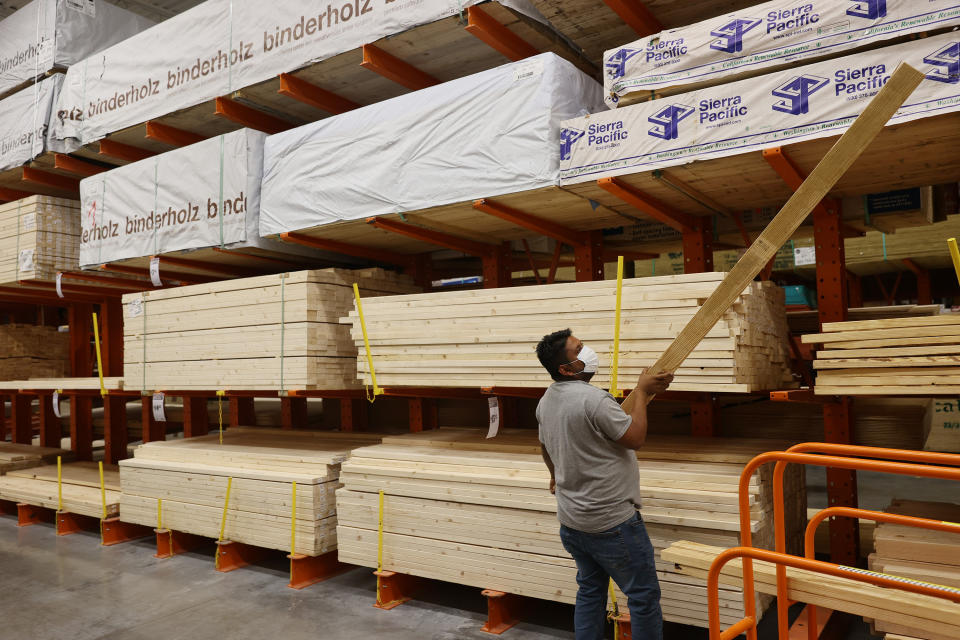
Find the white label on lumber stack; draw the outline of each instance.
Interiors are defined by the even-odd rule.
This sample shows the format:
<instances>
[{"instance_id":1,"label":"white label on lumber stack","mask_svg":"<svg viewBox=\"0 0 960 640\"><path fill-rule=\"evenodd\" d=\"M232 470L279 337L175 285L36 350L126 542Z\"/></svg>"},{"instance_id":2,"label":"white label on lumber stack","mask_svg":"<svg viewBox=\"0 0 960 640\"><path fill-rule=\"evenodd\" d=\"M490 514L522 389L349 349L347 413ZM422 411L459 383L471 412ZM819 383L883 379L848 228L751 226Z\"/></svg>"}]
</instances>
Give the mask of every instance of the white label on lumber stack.
<instances>
[{"instance_id":1,"label":"white label on lumber stack","mask_svg":"<svg viewBox=\"0 0 960 640\"><path fill-rule=\"evenodd\" d=\"M153 256L150 261L149 269L151 281L154 287L162 287L163 285L160 275L160 258L157 256Z\"/></svg>"},{"instance_id":2,"label":"white label on lumber stack","mask_svg":"<svg viewBox=\"0 0 960 640\"><path fill-rule=\"evenodd\" d=\"M34 249L25 249L20 251L18 261L18 265L19 271L34 271Z\"/></svg>"},{"instance_id":3,"label":"white label on lumber stack","mask_svg":"<svg viewBox=\"0 0 960 640\"><path fill-rule=\"evenodd\" d=\"M690 25L656 33L604 53L604 79L606 98L611 107L616 106L618 97L631 92L715 80L742 72L798 62L910 34L960 24L960 3L956 0L926 0L919 2L876 0L805 0L799 3L792 0L773 0Z\"/></svg>"},{"instance_id":4,"label":"white label on lumber stack","mask_svg":"<svg viewBox=\"0 0 960 640\"><path fill-rule=\"evenodd\" d=\"M23 231L30 231L36 228L36 213L30 213L22 216L21 221L21 227Z\"/></svg>"},{"instance_id":5,"label":"white label on lumber stack","mask_svg":"<svg viewBox=\"0 0 960 640\"><path fill-rule=\"evenodd\" d=\"M65 0L66 6L85 15L92 17L96 17L96 0Z\"/></svg>"},{"instance_id":6,"label":"white label on lumber stack","mask_svg":"<svg viewBox=\"0 0 960 640\"><path fill-rule=\"evenodd\" d=\"M488 398L489 416L489 426L486 438L494 438L498 433L500 425L500 412L499 399L496 397Z\"/></svg>"},{"instance_id":7,"label":"white label on lumber stack","mask_svg":"<svg viewBox=\"0 0 960 640\"><path fill-rule=\"evenodd\" d=\"M816 251L814 246L808 247L794 247L794 262L795 266L803 266L816 264Z\"/></svg>"},{"instance_id":8,"label":"white label on lumber stack","mask_svg":"<svg viewBox=\"0 0 960 640\"><path fill-rule=\"evenodd\" d=\"M561 184L571 184L611 176L684 164L696 160L735 155L783 144L840 135L886 83L900 62L906 62L926 74L926 78L888 122L889 126L960 110L960 77L957 70L957 52L960 47L960 33L953 32L779 72L565 121L561 133Z\"/></svg>"},{"instance_id":9,"label":"white label on lumber stack","mask_svg":"<svg viewBox=\"0 0 960 640\"><path fill-rule=\"evenodd\" d=\"M54 414L56 418L61 418L59 393L56 389L52 396L52 409Z\"/></svg>"},{"instance_id":10,"label":"white label on lumber stack","mask_svg":"<svg viewBox=\"0 0 960 640\"><path fill-rule=\"evenodd\" d=\"M143 299L141 295L130 300L127 304L128 311L127 312L128 317L133 318L138 317L143 314Z\"/></svg>"},{"instance_id":11,"label":"white label on lumber stack","mask_svg":"<svg viewBox=\"0 0 960 640\"><path fill-rule=\"evenodd\" d=\"M164 402L165 394L161 392L153 394L152 401L152 411L154 420L158 422L166 422L166 419L164 407Z\"/></svg>"}]
</instances>

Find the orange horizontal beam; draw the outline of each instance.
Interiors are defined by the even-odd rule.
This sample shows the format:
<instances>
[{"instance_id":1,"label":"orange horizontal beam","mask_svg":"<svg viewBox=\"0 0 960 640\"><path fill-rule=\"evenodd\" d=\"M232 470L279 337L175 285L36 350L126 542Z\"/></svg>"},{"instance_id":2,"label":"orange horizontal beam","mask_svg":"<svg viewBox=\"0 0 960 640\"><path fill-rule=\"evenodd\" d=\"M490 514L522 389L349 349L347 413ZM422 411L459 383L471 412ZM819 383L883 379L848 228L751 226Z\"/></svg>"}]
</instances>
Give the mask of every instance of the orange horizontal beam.
<instances>
[{"instance_id":1,"label":"orange horizontal beam","mask_svg":"<svg viewBox=\"0 0 960 640\"><path fill-rule=\"evenodd\" d=\"M236 256L268 263L286 268L297 269L304 269L303 265L290 261L271 256L266 256L254 253L249 253L241 251L222 248L214 246L213 251L227 255Z\"/></svg>"},{"instance_id":2,"label":"orange horizontal beam","mask_svg":"<svg viewBox=\"0 0 960 640\"><path fill-rule=\"evenodd\" d=\"M223 117L242 126L258 130L270 134L278 133L293 128L293 124L269 114L225 97L218 97L215 101L215 114Z\"/></svg>"},{"instance_id":3,"label":"orange horizontal beam","mask_svg":"<svg viewBox=\"0 0 960 640\"><path fill-rule=\"evenodd\" d=\"M83 161L68 155L59 153L54 153L54 168L58 169L86 177L98 174L108 170L107 168L102 166Z\"/></svg>"},{"instance_id":4,"label":"orange horizontal beam","mask_svg":"<svg viewBox=\"0 0 960 640\"><path fill-rule=\"evenodd\" d=\"M518 61L539 54L538 50L513 32L490 16L478 6L472 6L467 8L468 22L464 29L512 61Z\"/></svg>"},{"instance_id":5,"label":"orange horizontal beam","mask_svg":"<svg viewBox=\"0 0 960 640\"><path fill-rule=\"evenodd\" d=\"M378 248L351 244L334 240L313 237L293 232L280 233L280 238L285 241L309 247L378 262L408 267L413 264L413 257Z\"/></svg>"},{"instance_id":6,"label":"orange horizontal beam","mask_svg":"<svg viewBox=\"0 0 960 640\"><path fill-rule=\"evenodd\" d=\"M240 277L258 275L263 275L240 267L228 265L204 262L197 260L166 256L159 256L161 266L166 264L172 266L226 275L229 276Z\"/></svg>"},{"instance_id":7,"label":"orange horizontal beam","mask_svg":"<svg viewBox=\"0 0 960 640\"><path fill-rule=\"evenodd\" d=\"M374 217L367 219L367 223L376 228L408 237L424 242L440 246L471 255L481 257L491 255L496 251L497 247L491 244L474 241L442 232L388 219Z\"/></svg>"},{"instance_id":8,"label":"orange horizontal beam","mask_svg":"<svg viewBox=\"0 0 960 640\"><path fill-rule=\"evenodd\" d=\"M405 87L412 90L418 90L441 83L438 79L418 69L412 65L373 45L363 45L362 51L363 57L361 66Z\"/></svg>"},{"instance_id":9,"label":"orange horizontal beam","mask_svg":"<svg viewBox=\"0 0 960 640\"><path fill-rule=\"evenodd\" d=\"M21 178L22 181L41 185L69 192L79 192L79 181L73 178L68 177L39 170L28 167L23 167Z\"/></svg>"},{"instance_id":10,"label":"orange horizontal beam","mask_svg":"<svg viewBox=\"0 0 960 640\"><path fill-rule=\"evenodd\" d=\"M787 185L791 189L796 191L806 178L803 174L780 147L776 147L762 150L762 157ZM831 213L839 212L839 204L835 199L826 198L816 205L815 209L821 212L825 210Z\"/></svg>"},{"instance_id":11,"label":"orange horizontal beam","mask_svg":"<svg viewBox=\"0 0 960 640\"><path fill-rule=\"evenodd\" d=\"M640 36L646 36L663 30L663 25L650 11L641 0L604 0L605 4L611 9L629 26Z\"/></svg>"},{"instance_id":12,"label":"orange horizontal beam","mask_svg":"<svg viewBox=\"0 0 960 640\"><path fill-rule=\"evenodd\" d=\"M564 226L486 199L480 199L473 202L473 208L526 229L576 247L583 246L586 242L585 234Z\"/></svg>"},{"instance_id":13,"label":"orange horizontal beam","mask_svg":"<svg viewBox=\"0 0 960 640\"><path fill-rule=\"evenodd\" d=\"M62 276L62 280L74 280L101 283L114 286L124 287L130 289L144 290L154 288L149 281L128 279L97 274L85 272L63 272Z\"/></svg>"},{"instance_id":14,"label":"orange horizontal beam","mask_svg":"<svg viewBox=\"0 0 960 640\"><path fill-rule=\"evenodd\" d=\"M63 292L67 292L83 294L94 297L98 296L102 299L104 296L109 297L118 297L127 291L109 287L100 287L80 285L66 284L62 283L61 288ZM53 283L37 281L22 281L18 283L27 287L55 291L57 286ZM135 287L128 290L131 291L137 290Z\"/></svg>"},{"instance_id":15,"label":"orange horizontal beam","mask_svg":"<svg viewBox=\"0 0 960 640\"><path fill-rule=\"evenodd\" d=\"M99 140L99 154L105 156L129 162L135 162L157 155L149 150L107 139Z\"/></svg>"},{"instance_id":16,"label":"orange horizontal beam","mask_svg":"<svg viewBox=\"0 0 960 640\"><path fill-rule=\"evenodd\" d=\"M602 178L597 181L598 186L619 199L652 217L682 232L693 231L699 227L699 223L694 216L675 210L614 177Z\"/></svg>"},{"instance_id":17,"label":"orange horizontal beam","mask_svg":"<svg viewBox=\"0 0 960 640\"><path fill-rule=\"evenodd\" d=\"M103 301L102 298L66 293L65 298L59 298L54 291L53 293L44 291L21 289L10 287L0 287L0 301L16 302L22 304L31 304L61 306L74 303L99 303Z\"/></svg>"},{"instance_id":18,"label":"orange horizontal beam","mask_svg":"<svg viewBox=\"0 0 960 640\"><path fill-rule=\"evenodd\" d=\"M145 136L147 139L177 147L187 146L204 140L204 136L155 121L147 121L145 125Z\"/></svg>"},{"instance_id":19,"label":"orange horizontal beam","mask_svg":"<svg viewBox=\"0 0 960 640\"><path fill-rule=\"evenodd\" d=\"M0 187L0 200L7 201L13 201L28 197L35 194L30 192Z\"/></svg>"},{"instance_id":20,"label":"orange horizontal beam","mask_svg":"<svg viewBox=\"0 0 960 640\"><path fill-rule=\"evenodd\" d=\"M199 284L217 281L217 277L208 277L188 275L182 275L175 273L168 272L161 276L161 281L165 281L178 282L184 285ZM128 266L124 265L106 264L102 264L97 268L102 271L121 273L142 277L150 278L149 269Z\"/></svg>"},{"instance_id":21,"label":"orange horizontal beam","mask_svg":"<svg viewBox=\"0 0 960 640\"><path fill-rule=\"evenodd\" d=\"M278 93L332 114L339 114L361 107L359 104L290 74L283 73L279 74L280 86Z\"/></svg>"}]
</instances>

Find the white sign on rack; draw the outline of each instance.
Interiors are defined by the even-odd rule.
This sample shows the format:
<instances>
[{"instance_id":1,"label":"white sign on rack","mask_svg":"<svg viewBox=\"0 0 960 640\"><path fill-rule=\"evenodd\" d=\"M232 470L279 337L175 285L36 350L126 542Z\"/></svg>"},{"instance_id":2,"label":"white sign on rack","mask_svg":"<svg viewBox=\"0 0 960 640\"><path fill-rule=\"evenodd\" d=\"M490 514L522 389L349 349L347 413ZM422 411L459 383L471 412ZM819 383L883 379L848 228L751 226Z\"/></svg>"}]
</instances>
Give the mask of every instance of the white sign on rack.
<instances>
[{"instance_id":1,"label":"white sign on rack","mask_svg":"<svg viewBox=\"0 0 960 640\"><path fill-rule=\"evenodd\" d=\"M59 271L56 275L56 293L59 298L63 298L64 296L62 289L62 279L63 273Z\"/></svg>"},{"instance_id":2,"label":"white sign on rack","mask_svg":"<svg viewBox=\"0 0 960 640\"><path fill-rule=\"evenodd\" d=\"M166 422L166 418L165 414L164 405L165 394L161 392L153 394L152 401L152 411L154 420L158 422Z\"/></svg>"},{"instance_id":3,"label":"white sign on rack","mask_svg":"<svg viewBox=\"0 0 960 640\"><path fill-rule=\"evenodd\" d=\"M149 269L151 281L154 287L162 287L163 285L160 275L160 259L157 255L150 259Z\"/></svg>"},{"instance_id":4,"label":"white sign on rack","mask_svg":"<svg viewBox=\"0 0 960 640\"><path fill-rule=\"evenodd\" d=\"M59 391L55 390L52 397L52 409L54 414L56 418L61 418L60 405Z\"/></svg>"},{"instance_id":5,"label":"white sign on rack","mask_svg":"<svg viewBox=\"0 0 960 640\"><path fill-rule=\"evenodd\" d=\"M499 399L495 397L488 398L489 418L489 426L486 438L494 438L498 433L500 425L500 410Z\"/></svg>"},{"instance_id":6,"label":"white sign on rack","mask_svg":"<svg viewBox=\"0 0 960 640\"><path fill-rule=\"evenodd\" d=\"M795 266L807 266L816 264L816 251L814 246L808 247L794 247L794 262Z\"/></svg>"}]
</instances>

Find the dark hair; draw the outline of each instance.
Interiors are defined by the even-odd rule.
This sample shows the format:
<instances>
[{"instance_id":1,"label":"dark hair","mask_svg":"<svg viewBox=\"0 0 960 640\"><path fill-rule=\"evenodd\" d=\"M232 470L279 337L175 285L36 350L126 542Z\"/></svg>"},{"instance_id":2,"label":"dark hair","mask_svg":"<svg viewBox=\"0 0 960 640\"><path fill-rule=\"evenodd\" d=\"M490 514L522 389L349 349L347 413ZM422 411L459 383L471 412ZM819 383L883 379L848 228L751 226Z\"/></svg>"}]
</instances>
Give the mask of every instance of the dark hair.
<instances>
[{"instance_id":1,"label":"dark hair","mask_svg":"<svg viewBox=\"0 0 960 640\"><path fill-rule=\"evenodd\" d=\"M559 371L559 366L568 363L566 352L567 339L573 334L570 328L554 332L543 337L538 344L536 348L537 355L540 362L555 381L563 380L564 376Z\"/></svg>"}]
</instances>

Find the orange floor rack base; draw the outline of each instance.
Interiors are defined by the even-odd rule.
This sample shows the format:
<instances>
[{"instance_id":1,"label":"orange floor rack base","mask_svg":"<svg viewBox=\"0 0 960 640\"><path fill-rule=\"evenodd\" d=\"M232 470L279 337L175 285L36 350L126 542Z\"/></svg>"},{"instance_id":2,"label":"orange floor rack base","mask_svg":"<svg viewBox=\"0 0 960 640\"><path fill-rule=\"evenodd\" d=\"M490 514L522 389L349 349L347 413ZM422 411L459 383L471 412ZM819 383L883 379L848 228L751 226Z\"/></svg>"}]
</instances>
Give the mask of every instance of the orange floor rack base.
<instances>
[{"instance_id":1,"label":"orange floor rack base","mask_svg":"<svg viewBox=\"0 0 960 640\"><path fill-rule=\"evenodd\" d=\"M154 529L156 536L156 546L157 550L153 557L164 559L172 557L176 555L184 553L204 543L204 538L192 534L166 529Z\"/></svg>"},{"instance_id":2,"label":"orange floor rack base","mask_svg":"<svg viewBox=\"0 0 960 640\"><path fill-rule=\"evenodd\" d=\"M631 622L629 613L623 612L612 618L615 623L615 629L616 631L615 640L632 640Z\"/></svg>"},{"instance_id":3,"label":"orange floor rack base","mask_svg":"<svg viewBox=\"0 0 960 640\"><path fill-rule=\"evenodd\" d=\"M517 615L521 605L520 597L512 594L494 590L483 590L482 595L486 597L488 608L488 617L481 630L488 633L499 635L514 626L519 622Z\"/></svg>"},{"instance_id":4,"label":"orange floor rack base","mask_svg":"<svg viewBox=\"0 0 960 640\"><path fill-rule=\"evenodd\" d=\"M54 522L54 513L52 510L24 503L17 503L17 507L18 527L29 526L43 522Z\"/></svg>"},{"instance_id":5,"label":"orange floor rack base","mask_svg":"<svg viewBox=\"0 0 960 640\"><path fill-rule=\"evenodd\" d=\"M69 535L84 531L98 531L99 525L98 519L92 517L60 510L55 512L56 535L61 536Z\"/></svg>"},{"instance_id":6,"label":"orange floor rack base","mask_svg":"<svg viewBox=\"0 0 960 640\"><path fill-rule=\"evenodd\" d=\"M145 537L150 536L152 532L150 528L145 526L131 523L123 522L117 517L103 519L101 522L102 545L109 546Z\"/></svg>"},{"instance_id":7,"label":"orange floor rack base","mask_svg":"<svg viewBox=\"0 0 960 640\"><path fill-rule=\"evenodd\" d=\"M217 543L217 550L215 566L216 570L222 572L229 572L249 565L259 560L265 554L265 549L259 547L231 541L223 541Z\"/></svg>"},{"instance_id":8,"label":"orange floor rack base","mask_svg":"<svg viewBox=\"0 0 960 640\"><path fill-rule=\"evenodd\" d=\"M309 586L340 574L350 569L350 565L340 563L337 558L337 551L332 551L318 556L309 556L301 554L291 554L287 556L290 560L290 579L288 586L294 589L302 589Z\"/></svg>"},{"instance_id":9,"label":"orange floor rack base","mask_svg":"<svg viewBox=\"0 0 960 640\"><path fill-rule=\"evenodd\" d=\"M390 610L410 600L418 585L418 581L416 577L391 571L373 571L378 578L377 587L377 598L374 607L386 610Z\"/></svg>"}]
</instances>

